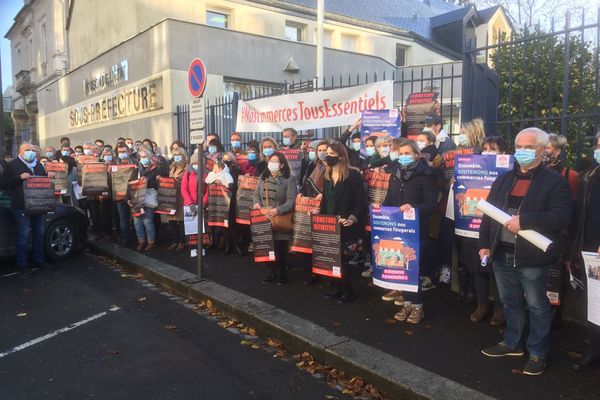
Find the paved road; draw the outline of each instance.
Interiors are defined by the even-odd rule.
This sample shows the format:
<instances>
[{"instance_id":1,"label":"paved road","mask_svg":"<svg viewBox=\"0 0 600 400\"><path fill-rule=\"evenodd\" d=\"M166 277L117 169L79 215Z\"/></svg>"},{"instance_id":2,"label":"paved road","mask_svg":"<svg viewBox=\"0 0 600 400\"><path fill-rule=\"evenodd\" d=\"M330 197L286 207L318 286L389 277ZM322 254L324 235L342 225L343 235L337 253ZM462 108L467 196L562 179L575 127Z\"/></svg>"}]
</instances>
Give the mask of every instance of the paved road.
<instances>
[{"instance_id":1,"label":"paved road","mask_svg":"<svg viewBox=\"0 0 600 400\"><path fill-rule=\"evenodd\" d=\"M121 275L90 255L78 254L69 260L59 263L54 271L43 271L29 277L7 276L11 271L9 267L0 267L0 393L0 399L212 399L323 399L327 396L348 398L289 363L280 360L263 350L240 345L240 337L220 327L215 323L153 288ZM0 265L9 264L0 259Z\"/></svg>"}]
</instances>

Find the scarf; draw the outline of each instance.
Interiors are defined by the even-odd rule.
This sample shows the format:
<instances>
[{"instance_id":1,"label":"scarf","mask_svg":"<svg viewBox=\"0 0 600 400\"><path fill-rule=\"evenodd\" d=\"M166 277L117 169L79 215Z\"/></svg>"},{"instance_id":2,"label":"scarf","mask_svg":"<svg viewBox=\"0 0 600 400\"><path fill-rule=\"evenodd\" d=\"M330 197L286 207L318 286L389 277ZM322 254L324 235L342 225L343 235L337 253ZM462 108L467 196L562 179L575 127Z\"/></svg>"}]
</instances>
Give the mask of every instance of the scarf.
<instances>
[{"instance_id":1,"label":"scarf","mask_svg":"<svg viewBox=\"0 0 600 400\"><path fill-rule=\"evenodd\" d=\"M25 160L19 155L19 159L30 169L32 173L34 173L34 169L37 164L37 160L34 158L35 159L31 162L28 162Z\"/></svg>"}]
</instances>

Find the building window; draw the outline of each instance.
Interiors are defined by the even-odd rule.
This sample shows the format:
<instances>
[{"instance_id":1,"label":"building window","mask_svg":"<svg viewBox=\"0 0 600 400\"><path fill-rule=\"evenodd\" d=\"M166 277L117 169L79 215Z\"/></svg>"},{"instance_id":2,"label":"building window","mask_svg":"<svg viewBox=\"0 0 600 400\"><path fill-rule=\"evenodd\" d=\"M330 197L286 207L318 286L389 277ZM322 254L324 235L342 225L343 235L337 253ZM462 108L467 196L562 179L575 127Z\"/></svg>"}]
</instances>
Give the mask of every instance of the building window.
<instances>
[{"instance_id":1,"label":"building window","mask_svg":"<svg viewBox=\"0 0 600 400\"><path fill-rule=\"evenodd\" d=\"M354 52L358 51L358 37L353 35L342 34L341 37L341 47L343 50L350 51L354 51Z\"/></svg>"},{"instance_id":2,"label":"building window","mask_svg":"<svg viewBox=\"0 0 600 400\"><path fill-rule=\"evenodd\" d=\"M288 40L298 42L302 42L302 36L303 28L305 28L301 25L289 22L286 22L286 24L284 34L285 39Z\"/></svg>"},{"instance_id":3,"label":"building window","mask_svg":"<svg viewBox=\"0 0 600 400\"><path fill-rule=\"evenodd\" d=\"M206 25L223 28L229 28L229 14L222 12L210 11L206 11Z\"/></svg>"},{"instance_id":4,"label":"building window","mask_svg":"<svg viewBox=\"0 0 600 400\"><path fill-rule=\"evenodd\" d=\"M332 41L333 31L324 29L323 32L323 46L326 47L332 47ZM317 42L317 29L315 29L314 36L314 43L316 46Z\"/></svg>"},{"instance_id":5,"label":"building window","mask_svg":"<svg viewBox=\"0 0 600 400\"><path fill-rule=\"evenodd\" d=\"M42 75L45 77L47 74L47 60L48 62L47 51L48 46L47 43L47 30L46 25L44 22L41 26L41 51L42 71Z\"/></svg>"},{"instance_id":6,"label":"building window","mask_svg":"<svg viewBox=\"0 0 600 400\"><path fill-rule=\"evenodd\" d=\"M397 44L396 47L396 58L395 65L398 67L406 66L407 64L406 59L407 47Z\"/></svg>"}]
</instances>

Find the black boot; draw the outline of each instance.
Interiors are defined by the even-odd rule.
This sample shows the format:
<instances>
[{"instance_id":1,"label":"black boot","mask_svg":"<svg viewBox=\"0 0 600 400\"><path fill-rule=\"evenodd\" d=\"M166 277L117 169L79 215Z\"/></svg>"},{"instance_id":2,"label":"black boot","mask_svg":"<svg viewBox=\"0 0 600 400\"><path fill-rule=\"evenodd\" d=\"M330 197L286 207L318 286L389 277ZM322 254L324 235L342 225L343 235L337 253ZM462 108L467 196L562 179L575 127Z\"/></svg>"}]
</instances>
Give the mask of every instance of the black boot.
<instances>
[{"instance_id":1,"label":"black boot","mask_svg":"<svg viewBox=\"0 0 600 400\"><path fill-rule=\"evenodd\" d=\"M350 302L354 300L355 296L353 290L350 288L346 288L342 293L342 294L339 298L337 303L340 304L345 304Z\"/></svg>"},{"instance_id":2,"label":"black boot","mask_svg":"<svg viewBox=\"0 0 600 400\"><path fill-rule=\"evenodd\" d=\"M600 359L599 355L593 353L592 351L588 350L582 357L581 359L576 362L572 365L572 369L577 372L586 372L592 370L597 364Z\"/></svg>"}]
</instances>

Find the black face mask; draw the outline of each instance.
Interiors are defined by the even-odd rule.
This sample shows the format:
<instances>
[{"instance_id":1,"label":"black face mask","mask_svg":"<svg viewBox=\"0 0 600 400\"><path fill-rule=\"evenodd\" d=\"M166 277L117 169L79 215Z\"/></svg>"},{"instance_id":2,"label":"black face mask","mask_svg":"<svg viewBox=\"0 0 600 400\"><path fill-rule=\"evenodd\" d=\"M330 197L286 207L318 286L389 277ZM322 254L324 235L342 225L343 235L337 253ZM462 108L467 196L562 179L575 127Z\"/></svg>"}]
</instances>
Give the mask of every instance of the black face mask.
<instances>
[{"instance_id":1,"label":"black face mask","mask_svg":"<svg viewBox=\"0 0 600 400\"><path fill-rule=\"evenodd\" d=\"M332 167L336 165L339 161L340 160L339 157L335 156L328 156L330 155L326 156L326 162L329 167Z\"/></svg>"}]
</instances>

